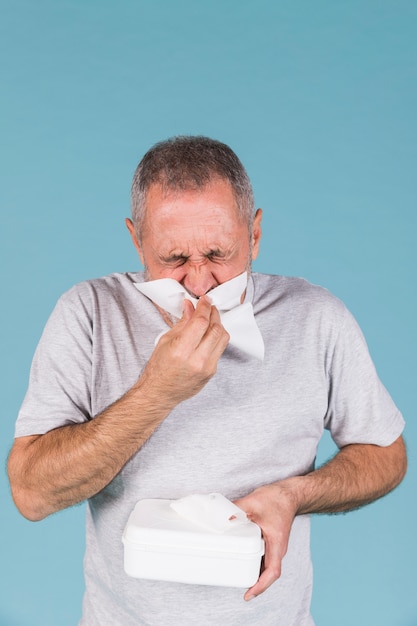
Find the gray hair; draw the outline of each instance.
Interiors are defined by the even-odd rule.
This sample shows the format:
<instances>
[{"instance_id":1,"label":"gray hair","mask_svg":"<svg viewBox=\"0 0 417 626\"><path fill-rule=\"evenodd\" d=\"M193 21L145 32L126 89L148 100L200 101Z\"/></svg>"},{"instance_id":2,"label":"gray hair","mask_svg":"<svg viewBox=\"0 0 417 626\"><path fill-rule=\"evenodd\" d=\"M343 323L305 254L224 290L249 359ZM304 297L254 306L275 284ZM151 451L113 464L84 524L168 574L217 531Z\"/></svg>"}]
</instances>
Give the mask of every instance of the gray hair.
<instances>
[{"instance_id":1,"label":"gray hair","mask_svg":"<svg viewBox=\"0 0 417 626\"><path fill-rule=\"evenodd\" d=\"M218 141L202 136L177 136L155 144L143 157L134 174L131 191L131 207L133 223L139 239L144 223L146 211L146 195L151 185L156 183L162 186L164 192L202 189L215 178L222 178L230 183L235 197L240 217L247 222L250 232L252 227L254 214L254 197L250 180L240 160L230 147Z\"/></svg>"}]
</instances>

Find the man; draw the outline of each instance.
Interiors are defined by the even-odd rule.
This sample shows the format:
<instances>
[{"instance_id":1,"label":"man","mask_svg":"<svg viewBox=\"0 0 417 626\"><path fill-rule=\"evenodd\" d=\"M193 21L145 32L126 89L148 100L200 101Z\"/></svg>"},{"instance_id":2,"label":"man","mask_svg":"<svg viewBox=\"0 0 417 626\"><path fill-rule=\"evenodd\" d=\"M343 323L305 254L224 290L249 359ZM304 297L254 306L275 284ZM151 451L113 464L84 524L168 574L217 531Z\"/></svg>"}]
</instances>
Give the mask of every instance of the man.
<instances>
[{"instance_id":1,"label":"man","mask_svg":"<svg viewBox=\"0 0 417 626\"><path fill-rule=\"evenodd\" d=\"M405 474L406 458L402 437L403 419L376 375L360 330L342 303L325 290L297 279L251 273L251 261L257 257L261 235L261 210L255 212L251 184L237 156L224 144L202 137L179 137L153 146L137 168L132 186L132 219L126 223L146 273L117 274L77 285L61 298L46 327L34 360L29 389L17 421L15 442L9 458L9 473L14 499L22 514L33 521L87 499L86 590L81 624L91 626L246 624L305 626L313 624L310 608L312 578L309 548L309 513L345 511L369 503L394 488ZM210 587L131 579L124 573L121 536L131 510L140 498L179 498L188 494L218 492L235 501L261 528L266 546L263 570L256 584L244 594L236 588ZM328 428L341 451L321 469L313 470L317 446L324 428ZM227 314L244 311L252 330L235 339ZM212 304L220 289L229 292L239 288L230 312ZM172 295L179 300L180 311L165 304ZM175 292L167 298L162 292L168 284Z\"/></svg>"}]
</instances>

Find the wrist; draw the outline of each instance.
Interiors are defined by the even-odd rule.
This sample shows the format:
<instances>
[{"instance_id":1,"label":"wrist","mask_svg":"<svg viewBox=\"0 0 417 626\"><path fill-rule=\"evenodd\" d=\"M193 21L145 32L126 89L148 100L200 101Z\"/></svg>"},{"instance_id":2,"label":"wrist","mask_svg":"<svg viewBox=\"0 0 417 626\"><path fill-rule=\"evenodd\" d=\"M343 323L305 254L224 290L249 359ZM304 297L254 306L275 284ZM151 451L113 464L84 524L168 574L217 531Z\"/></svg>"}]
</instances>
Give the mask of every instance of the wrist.
<instances>
[{"instance_id":1,"label":"wrist","mask_svg":"<svg viewBox=\"0 0 417 626\"><path fill-rule=\"evenodd\" d=\"M169 385L162 385L148 368L147 366L131 390L136 404L141 406L144 411L156 414L160 414L166 417L175 407L179 402L170 392Z\"/></svg>"},{"instance_id":2,"label":"wrist","mask_svg":"<svg viewBox=\"0 0 417 626\"><path fill-rule=\"evenodd\" d=\"M285 479L268 485L262 486L256 489L253 493L254 496L266 502L269 501L273 503L281 509L285 509L291 517L295 517L299 513L300 503L300 488L298 484L298 477Z\"/></svg>"}]
</instances>

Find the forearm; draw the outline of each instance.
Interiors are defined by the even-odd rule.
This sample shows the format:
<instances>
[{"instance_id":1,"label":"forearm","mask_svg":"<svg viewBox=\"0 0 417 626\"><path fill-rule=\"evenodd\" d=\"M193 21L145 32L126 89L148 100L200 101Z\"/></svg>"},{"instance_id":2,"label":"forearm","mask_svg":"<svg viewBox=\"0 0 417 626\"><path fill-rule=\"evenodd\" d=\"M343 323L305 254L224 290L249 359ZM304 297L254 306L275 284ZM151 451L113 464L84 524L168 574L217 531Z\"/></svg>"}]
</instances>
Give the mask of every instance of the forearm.
<instances>
[{"instance_id":1,"label":"forearm","mask_svg":"<svg viewBox=\"0 0 417 626\"><path fill-rule=\"evenodd\" d=\"M140 382L123 397L94 419L85 423L61 427L39 436L17 439L9 457L9 474L13 497L21 513L32 520L39 520L54 512L78 503L96 494L112 480L128 461L141 447L167 415L172 407L163 404L144 391Z\"/></svg>"},{"instance_id":2,"label":"forearm","mask_svg":"<svg viewBox=\"0 0 417 626\"><path fill-rule=\"evenodd\" d=\"M386 494L400 482L406 472L406 457L404 442L401 437L388 447L361 444L347 446L339 451L335 457L322 467L306 475L293 477L261 487L235 502L247 513L249 518L261 527L265 543L264 569L257 583L243 596L248 600L264 591L280 576L282 560L287 550L292 523L296 515L315 513L336 513L353 509L368 503Z\"/></svg>"},{"instance_id":3,"label":"forearm","mask_svg":"<svg viewBox=\"0 0 417 626\"><path fill-rule=\"evenodd\" d=\"M159 341L139 380L126 395L98 416L87 423L58 428L43 435L16 439L9 458L9 476L14 500L21 513L32 520L38 520L54 512L80 502L96 494L108 484L148 439L175 406L199 392L216 371L217 363L229 340L229 336L221 325L218 311L206 299L201 298L195 310L191 304L185 305L183 318L167 333Z\"/></svg>"},{"instance_id":4,"label":"forearm","mask_svg":"<svg viewBox=\"0 0 417 626\"><path fill-rule=\"evenodd\" d=\"M304 476L291 478L281 482L280 487L286 491L295 502L296 508L296 514L319 513L334 513L347 511L367 504L383 496L397 486L404 476L406 469L406 456L404 443L401 437L388 447L359 444L350 445L341 449L332 460L316 470Z\"/></svg>"}]
</instances>

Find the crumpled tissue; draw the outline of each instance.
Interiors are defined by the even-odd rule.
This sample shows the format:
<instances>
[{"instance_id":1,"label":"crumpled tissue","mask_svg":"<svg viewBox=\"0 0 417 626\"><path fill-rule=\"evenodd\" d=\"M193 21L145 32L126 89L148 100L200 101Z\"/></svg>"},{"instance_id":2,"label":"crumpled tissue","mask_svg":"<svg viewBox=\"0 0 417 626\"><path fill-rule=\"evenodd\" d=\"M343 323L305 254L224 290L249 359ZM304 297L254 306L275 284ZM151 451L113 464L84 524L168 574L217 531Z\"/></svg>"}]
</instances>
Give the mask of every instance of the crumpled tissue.
<instances>
[{"instance_id":1,"label":"crumpled tissue","mask_svg":"<svg viewBox=\"0 0 417 626\"><path fill-rule=\"evenodd\" d=\"M238 526L249 522L245 512L234 504L224 496L218 493L212 493L207 495L199 494L190 495L171 502L170 506L177 514L191 522L209 531L217 533L223 533Z\"/></svg>"}]
</instances>

